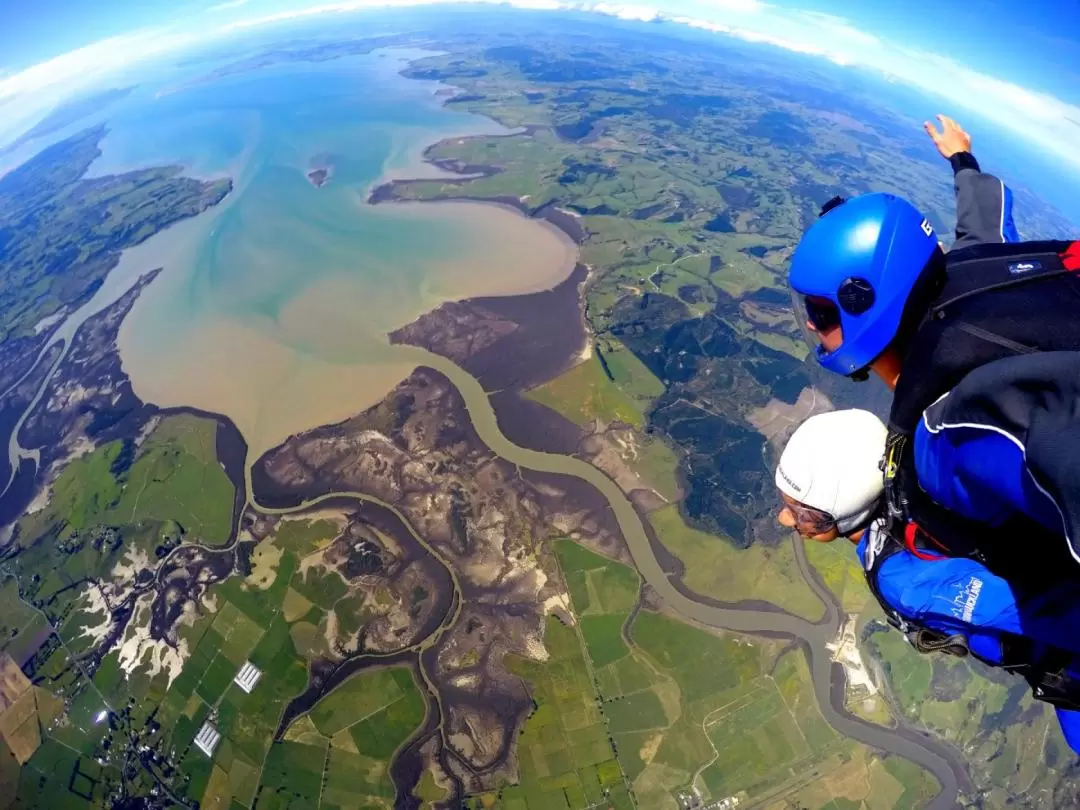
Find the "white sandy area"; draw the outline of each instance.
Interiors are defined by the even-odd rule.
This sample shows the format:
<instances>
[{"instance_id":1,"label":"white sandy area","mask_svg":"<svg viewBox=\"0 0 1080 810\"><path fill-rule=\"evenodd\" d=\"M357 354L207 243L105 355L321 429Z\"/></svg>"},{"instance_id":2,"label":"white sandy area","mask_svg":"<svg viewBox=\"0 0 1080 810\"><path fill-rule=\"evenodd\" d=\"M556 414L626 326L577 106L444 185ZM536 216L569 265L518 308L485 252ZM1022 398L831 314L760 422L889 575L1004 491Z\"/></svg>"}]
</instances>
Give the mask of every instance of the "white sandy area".
<instances>
[{"instance_id":1,"label":"white sandy area","mask_svg":"<svg viewBox=\"0 0 1080 810\"><path fill-rule=\"evenodd\" d=\"M110 575L109 596L115 601L122 601L129 590L134 587L136 575L141 571L152 568L149 556L143 549L128 547L121 558L114 567Z\"/></svg>"},{"instance_id":2,"label":"white sandy area","mask_svg":"<svg viewBox=\"0 0 1080 810\"><path fill-rule=\"evenodd\" d=\"M563 592L550 596L544 601L543 610L545 615L551 614L556 610L562 610L568 615L576 621L576 617L574 617L570 610L570 599L568 593Z\"/></svg>"},{"instance_id":3,"label":"white sandy area","mask_svg":"<svg viewBox=\"0 0 1080 810\"><path fill-rule=\"evenodd\" d=\"M143 667L151 679L163 672L167 673L168 687L178 677L189 654L187 641L181 639L175 649L164 640L155 640L150 637L151 609L155 594L151 591L140 596L136 603L134 612L118 651L118 663L121 669L129 675Z\"/></svg>"},{"instance_id":4,"label":"white sandy area","mask_svg":"<svg viewBox=\"0 0 1080 810\"><path fill-rule=\"evenodd\" d=\"M841 664L845 670L848 693L861 690L865 694L874 695L878 691L871 674L858 647L856 633L857 615L851 613L847 618L837 637L826 645L833 661Z\"/></svg>"},{"instance_id":5,"label":"white sandy area","mask_svg":"<svg viewBox=\"0 0 1080 810\"><path fill-rule=\"evenodd\" d=\"M91 584L83 593L86 604L81 608L81 612L92 616L101 615L99 623L85 627L80 635L80 638L91 638L93 645L100 644L108 635L112 627L111 612L99 587Z\"/></svg>"}]
</instances>

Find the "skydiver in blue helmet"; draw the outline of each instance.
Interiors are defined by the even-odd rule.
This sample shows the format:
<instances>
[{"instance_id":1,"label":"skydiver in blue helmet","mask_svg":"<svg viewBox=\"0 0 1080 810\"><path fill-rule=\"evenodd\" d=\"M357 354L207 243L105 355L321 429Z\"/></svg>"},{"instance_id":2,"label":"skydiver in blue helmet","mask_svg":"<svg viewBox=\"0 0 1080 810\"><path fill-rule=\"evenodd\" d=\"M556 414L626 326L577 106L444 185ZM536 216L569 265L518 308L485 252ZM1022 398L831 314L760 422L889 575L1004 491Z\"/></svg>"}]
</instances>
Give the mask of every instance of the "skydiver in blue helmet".
<instances>
[{"instance_id":1,"label":"skydiver in blue helmet","mask_svg":"<svg viewBox=\"0 0 1080 810\"><path fill-rule=\"evenodd\" d=\"M804 422L789 439L776 468L775 481L783 499L778 521L810 541L829 542L846 537L856 544L855 552L863 567L867 583L892 626L902 632L915 651L977 658L990 666L1004 668L1028 680L1036 699L1053 704L1065 738L1075 752L1080 753L1080 637L1080 596L1071 582L1027 592L988 570L984 564L967 557L918 555L888 539L885 525L884 488L879 466L888 430L874 414L861 410L842 410L815 415Z\"/></svg>"},{"instance_id":2,"label":"skydiver in blue helmet","mask_svg":"<svg viewBox=\"0 0 1080 810\"><path fill-rule=\"evenodd\" d=\"M983 172L971 151L971 137L952 119L938 115L941 130L927 122L926 132L953 168L957 206L956 240L946 253L928 219L904 198L883 192L830 202L800 241L791 261L790 284L805 318L818 363L830 371L857 379L876 374L894 393L884 462L888 536L913 552L970 557L1017 583L1038 587L1058 577L1080 578L1080 307L1080 242L1020 241L1012 217L1012 194L1000 179Z\"/></svg>"}]
</instances>

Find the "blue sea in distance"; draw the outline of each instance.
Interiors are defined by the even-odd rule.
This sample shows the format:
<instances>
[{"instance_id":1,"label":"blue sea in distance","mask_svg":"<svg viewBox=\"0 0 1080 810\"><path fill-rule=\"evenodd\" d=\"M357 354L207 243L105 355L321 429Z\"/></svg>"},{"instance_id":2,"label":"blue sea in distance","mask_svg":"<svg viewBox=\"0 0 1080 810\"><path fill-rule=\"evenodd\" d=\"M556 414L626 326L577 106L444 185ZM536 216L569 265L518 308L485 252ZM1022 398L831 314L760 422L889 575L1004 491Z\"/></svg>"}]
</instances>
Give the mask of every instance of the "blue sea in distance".
<instances>
[{"instance_id":1,"label":"blue sea in distance","mask_svg":"<svg viewBox=\"0 0 1080 810\"><path fill-rule=\"evenodd\" d=\"M409 80L399 75L411 53L380 52L323 63L274 66L207 82L185 79L138 91L112 114L95 175L152 165L182 164L186 173L205 178L231 176L235 191L217 208L163 232L124 255L112 286L127 285L145 271L162 265L166 270L143 295L121 329L121 358L141 397L162 405L192 405L233 417L256 453L296 431L346 417L378 401L415 366L408 351L389 346L385 334L449 299L544 290L568 276L576 256L572 244L552 228L500 207L462 202L368 205L366 195L383 178L435 171L419 159L424 146L448 136L504 132L493 121L444 109L435 82ZM316 189L306 174L318 166L331 169L330 181Z\"/></svg>"}]
</instances>

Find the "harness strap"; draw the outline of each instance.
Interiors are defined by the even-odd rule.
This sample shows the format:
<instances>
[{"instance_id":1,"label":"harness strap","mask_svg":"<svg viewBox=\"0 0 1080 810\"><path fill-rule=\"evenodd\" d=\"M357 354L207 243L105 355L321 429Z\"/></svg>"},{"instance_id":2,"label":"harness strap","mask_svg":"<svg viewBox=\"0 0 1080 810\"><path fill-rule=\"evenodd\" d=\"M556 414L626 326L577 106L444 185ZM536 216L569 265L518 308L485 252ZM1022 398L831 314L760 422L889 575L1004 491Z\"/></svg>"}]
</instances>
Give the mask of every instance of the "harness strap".
<instances>
[{"instance_id":1,"label":"harness strap","mask_svg":"<svg viewBox=\"0 0 1080 810\"><path fill-rule=\"evenodd\" d=\"M895 431L890 431L887 438L884 466L885 489L887 509L886 530L891 538L917 557L924 560L934 560L944 558L941 554L926 550L926 544L920 541L927 538L941 551L948 552L948 549L915 523L912 517L910 506L904 484L905 476L912 474L907 468L909 460L905 452L907 445L907 437Z\"/></svg>"},{"instance_id":2,"label":"harness strap","mask_svg":"<svg viewBox=\"0 0 1080 810\"><path fill-rule=\"evenodd\" d=\"M974 543L964 524L958 523L957 518L933 502L918 486L913 455L908 448L908 437L891 428L887 438L884 465L885 500L887 505L886 526L888 533L909 552L924 560L938 559L942 556L966 557L985 562L985 556L979 546Z\"/></svg>"},{"instance_id":3,"label":"harness strap","mask_svg":"<svg viewBox=\"0 0 1080 810\"><path fill-rule=\"evenodd\" d=\"M903 549L886 527L879 528L872 525L868 530L866 553L863 560L865 577L868 588L877 601L890 625L907 634L912 627L883 597L878 582L878 575L881 567L885 560Z\"/></svg>"},{"instance_id":4,"label":"harness strap","mask_svg":"<svg viewBox=\"0 0 1080 810\"><path fill-rule=\"evenodd\" d=\"M904 544L905 549L921 560L934 561L946 559L946 555L928 551L918 543L921 537L927 538L944 551L946 550L914 522L908 522L904 528Z\"/></svg>"},{"instance_id":5,"label":"harness strap","mask_svg":"<svg viewBox=\"0 0 1080 810\"><path fill-rule=\"evenodd\" d=\"M995 344L1015 354L1031 354L1039 352L1037 348L1023 344L964 321L957 321L955 324L958 329L972 336Z\"/></svg>"},{"instance_id":6,"label":"harness strap","mask_svg":"<svg viewBox=\"0 0 1080 810\"><path fill-rule=\"evenodd\" d=\"M1073 271L1060 267L1048 271L1040 272L1033 272L1029 275L978 287L974 289L967 290L952 297L933 307L930 312L932 316L939 317L939 313L954 304L965 299L988 292L1007 289L1058 276L1069 274ZM1060 265L1061 259L1057 254L1048 254ZM988 260L979 264L989 264ZM995 265L1000 264L999 260L994 262Z\"/></svg>"},{"instance_id":7,"label":"harness strap","mask_svg":"<svg viewBox=\"0 0 1080 810\"><path fill-rule=\"evenodd\" d=\"M913 633L909 633L908 638L912 645L918 652L925 654L938 652L963 658L971 654L967 638L961 634L955 634L947 635L942 632L932 630L928 628L920 628Z\"/></svg>"},{"instance_id":8,"label":"harness strap","mask_svg":"<svg viewBox=\"0 0 1080 810\"><path fill-rule=\"evenodd\" d=\"M930 318L941 318L943 311L958 302L984 293L1008 289L1074 272L1065 265L1064 254L1053 250L1016 256L1001 256L973 258L953 263L948 266L948 279L942 294L945 298L930 309Z\"/></svg>"},{"instance_id":9,"label":"harness strap","mask_svg":"<svg viewBox=\"0 0 1080 810\"><path fill-rule=\"evenodd\" d=\"M886 527L890 536L894 538L898 537L903 525L907 523L909 511L905 494L898 478L901 472L901 464L907 439L905 435L890 428L887 437L884 461L884 478L886 502Z\"/></svg>"}]
</instances>

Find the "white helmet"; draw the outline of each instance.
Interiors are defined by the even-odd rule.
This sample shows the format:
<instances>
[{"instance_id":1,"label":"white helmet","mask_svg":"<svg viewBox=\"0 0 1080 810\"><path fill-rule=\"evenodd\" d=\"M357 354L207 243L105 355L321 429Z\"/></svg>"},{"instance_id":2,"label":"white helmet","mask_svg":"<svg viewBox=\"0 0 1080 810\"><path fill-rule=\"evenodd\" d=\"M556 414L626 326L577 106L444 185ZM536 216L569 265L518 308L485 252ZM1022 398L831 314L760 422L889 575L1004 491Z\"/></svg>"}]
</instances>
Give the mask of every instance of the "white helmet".
<instances>
[{"instance_id":1,"label":"white helmet","mask_svg":"<svg viewBox=\"0 0 1080 810\"><path fill-rule=\"evenodd\" d=\"M859 528L871 517L883 493L884 485L880 462L884 454L887 430L879 418L865 410L852 409L834 411L816 415L805 421L790 438L781 456L775 475L776 486L785 494L803 504L832 515L841 534L847 534Z\"/></svg>"}]
</instances>

